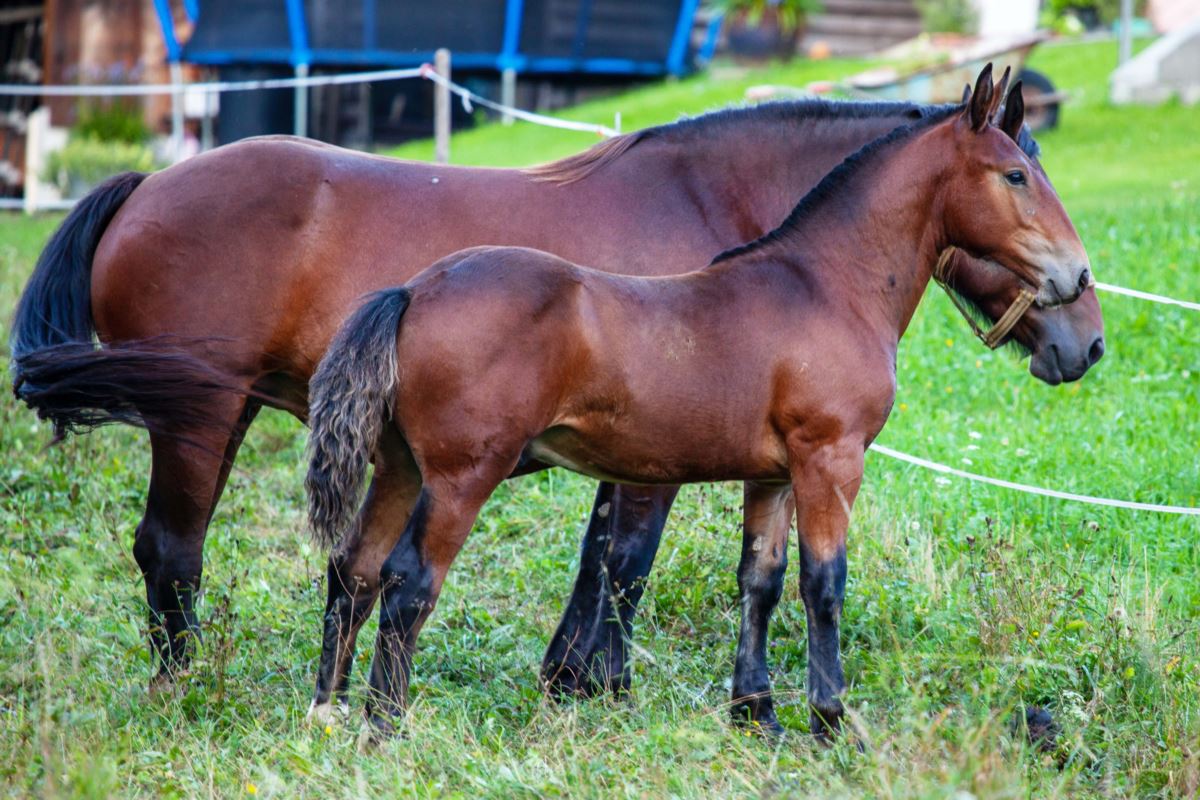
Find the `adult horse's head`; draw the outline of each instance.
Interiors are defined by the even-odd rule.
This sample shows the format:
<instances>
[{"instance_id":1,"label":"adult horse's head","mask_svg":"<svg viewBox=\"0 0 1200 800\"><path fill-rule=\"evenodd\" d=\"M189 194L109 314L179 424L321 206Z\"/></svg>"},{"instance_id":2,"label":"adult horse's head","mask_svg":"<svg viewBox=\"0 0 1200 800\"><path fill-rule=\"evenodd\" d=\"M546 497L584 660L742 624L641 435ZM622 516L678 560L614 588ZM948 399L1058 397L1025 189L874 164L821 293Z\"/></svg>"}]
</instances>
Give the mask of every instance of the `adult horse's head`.
<instances>
[{"instance_id":1,"label":"adult horse's head","mask_svg":"<svg viewBox=\"0 0 1200 800\"><path fill-rule=\"evenodd\" d=\"M1008 330L977 331L985 343L992 347L1011 342L1031 354L1030 373L1050 385L1079 380L1104 354L1104 328L1100 307L1094 287L1089 287L1071 304L1045 308L1031 306L1015 319ZM1011 272L988 260L975 258L956 250L949 259L942 281L946 289L961 298L994 324L1005 325L1004 318L1019 300L1023 285ZM994 331L999 335L989 336Z\"/></svg>"},{"instance_id":2,"label":"adult horse's head","mask_svg":"<svg viewBox=\"0 0 1200 800\"><path fill-rule=\"evenodd\" d=\"M948 170L942 185L946 243L999 263L1034 288L1037 306L1048 307L1075 301L1092 282L1089 259L1075 229L1042 168L1016 144L1025 116L1019 81L1008 94L1000 120L993 124L1007 81L1007 71L999 87L993 85L990 63L981 73L960 114L946 125L947 146L956 148L955 168Z\"/></svg>"}]
</instances>

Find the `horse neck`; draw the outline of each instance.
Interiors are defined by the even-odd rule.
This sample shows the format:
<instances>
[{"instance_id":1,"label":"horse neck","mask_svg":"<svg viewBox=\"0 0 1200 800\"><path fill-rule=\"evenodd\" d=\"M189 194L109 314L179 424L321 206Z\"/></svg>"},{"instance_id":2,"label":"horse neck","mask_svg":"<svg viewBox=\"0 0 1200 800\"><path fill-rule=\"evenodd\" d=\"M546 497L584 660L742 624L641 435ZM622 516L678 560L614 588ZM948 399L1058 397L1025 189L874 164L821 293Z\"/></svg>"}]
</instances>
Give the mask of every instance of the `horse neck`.
<instances>
[{"instance_id":1,"label":"horse neck","mask_svg":"<svg viewBox=\"0 0 1200 800\"><path fill-rule=\"evenodd\" d=\"M902 337L930 280L934 261L946 242L941 216L941 188L948 166L944 153L954 153L953 146L942 141L945 126L940 125L876 152L801 214L791 217L759 246L731 260L757 264L759 269L784 269L799 273L808 285L814 284L823 302L837 304L893 345Z\"/></svg>"},{"instance_id":2,"label":"horse neck","mask_svg":"<svg viewBox=\"0 0 1200 800\"><path fill-rule=\"evenodd\" d=\"M689 197L699 206L703 218L726 229L725 244L730 247L754 239L776 228L787 216L801 197L821 180L823 176L864 145L912 119L898 106L895 113L869 117L827 116L748 115L686 139L664 141L662 146L670 150L683 174L679 184L686 186ZM646 147L647 158L662 159L663 152L651 154Z\"/></svg>"}]
</instances>

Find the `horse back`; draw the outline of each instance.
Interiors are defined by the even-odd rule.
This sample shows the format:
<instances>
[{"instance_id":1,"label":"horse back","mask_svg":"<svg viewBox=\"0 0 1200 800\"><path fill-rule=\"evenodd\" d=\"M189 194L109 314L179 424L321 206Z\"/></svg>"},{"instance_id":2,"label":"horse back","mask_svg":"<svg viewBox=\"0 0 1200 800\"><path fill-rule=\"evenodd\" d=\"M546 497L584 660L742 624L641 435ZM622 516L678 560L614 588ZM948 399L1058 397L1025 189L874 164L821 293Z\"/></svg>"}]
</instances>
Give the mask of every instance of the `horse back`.
<instances>
[{"instance_id":1,"label":"horse back","mask_svg":"<svg viewBox=\"0 0 1200 800\"><path fill-rule=\"evenodd\" d=\"M205 353L247 374L278 370L304 385L340 323L369 291L405 283L432 262L464 247L491 243L535 247L603 268L644 273L680 271L702 265L712 245L697 225L674 219L676 234L669 243L661 235L666 214L686 215L658 180L648 182L653 192L634 181L617 198L609 185L594 180L561 186L535 180L521 171L439 166L371 156L287 137L265 137L218 148L149 177L118 212L99 244L93 265L92 304L101 339L119 341L165 335L238 341L238 346L206 346Z\"/></svg>"}]
</instances>

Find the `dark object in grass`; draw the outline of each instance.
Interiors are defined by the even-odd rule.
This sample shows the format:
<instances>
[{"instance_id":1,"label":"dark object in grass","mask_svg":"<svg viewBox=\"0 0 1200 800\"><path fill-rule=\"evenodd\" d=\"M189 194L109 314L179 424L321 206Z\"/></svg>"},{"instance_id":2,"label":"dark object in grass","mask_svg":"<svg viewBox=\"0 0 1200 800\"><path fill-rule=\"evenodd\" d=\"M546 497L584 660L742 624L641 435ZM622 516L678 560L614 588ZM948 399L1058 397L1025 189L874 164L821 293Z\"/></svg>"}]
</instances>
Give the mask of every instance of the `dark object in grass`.
<instances>
[{"instance_id":1,"label":"dark object in grass","mask_svg":"<svg viewBox=\"0 0 1200 800\"><path fill-rule=\"evenodd\" d=\"M1052 754L1057 750L1057 740L1061 730L1050 713L1040 706L1031 705L1025 707L1024 722L1023 726L1019 714L1014 714L1012 721L1013 732L1018 735L1023 727L1029 742L1033 747L1043 753Z\"/></svg>"}]
</instances>

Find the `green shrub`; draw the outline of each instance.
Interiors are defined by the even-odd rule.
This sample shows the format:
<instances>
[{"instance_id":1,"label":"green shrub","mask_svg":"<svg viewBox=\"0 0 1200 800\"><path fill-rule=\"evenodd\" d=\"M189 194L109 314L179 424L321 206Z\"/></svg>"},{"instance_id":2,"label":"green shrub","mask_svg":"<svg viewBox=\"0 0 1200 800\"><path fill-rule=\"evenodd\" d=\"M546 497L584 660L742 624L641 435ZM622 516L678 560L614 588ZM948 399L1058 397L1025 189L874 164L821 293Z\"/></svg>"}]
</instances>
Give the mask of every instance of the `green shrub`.
<instances>
[{"instance_id":1,"label":"green shrub","mask_svg":"<svg viewBox=\"0 0 1200 800\"><path fill-rule=\"evenodd\" d=\"M127 171L151 171L159 166L150 148L144 144L102 140L93 136L78 136L73 134L65 147L50 154L42 177L44 181L57 185L65 197L80 197L108 176Z\"/></svg>"},{"instance_id":2,"label":"green shrub","mask_svg":"<svg viewBox=\"0 0 1200 800\"><path fill-rule=\"evenodd\" d=\"M925 30L931 32L972 33L977 30L978 16L975 7L969 0L918 0L917 4Z\"/></svg>"},{"instance_id":3,"label":"green shrub","mask_svg":"<svg viewBox=\"0 0 1200 800\"><path fill-rule=\"evenodd\" d=\"M152 132L146 124L140 109L136 106L119 103L81 106L78 113L77 123L72 130L72 137L86 138L106 142L117 142L131 144L143 144L151 138Z\"/></svg>"}]
</instances>

